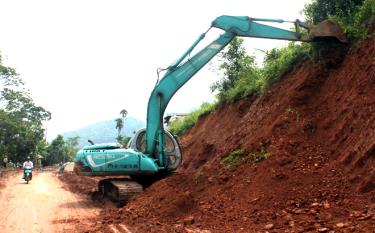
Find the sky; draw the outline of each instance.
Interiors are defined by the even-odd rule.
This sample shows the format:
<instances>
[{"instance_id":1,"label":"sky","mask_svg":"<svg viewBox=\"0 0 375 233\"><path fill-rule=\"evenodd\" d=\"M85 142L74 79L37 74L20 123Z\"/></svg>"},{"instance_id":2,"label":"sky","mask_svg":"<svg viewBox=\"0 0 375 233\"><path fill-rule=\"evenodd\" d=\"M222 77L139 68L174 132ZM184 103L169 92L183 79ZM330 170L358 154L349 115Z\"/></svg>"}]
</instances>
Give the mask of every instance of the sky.
<instances>
[{"instance_id":1,"label":"sky","mask_svg":"<svg viewBox=\"0 0 375 233\"><path fill-rule=\"evenodd\" d=\"M257 18L268 18L289 20L304 19L300 12L309 0L264 0L260 1L242 0L140 0L134 1L112 0L0 0L0 51L3 57L3 64L15 68L25 82L35 103L52 113L52 119L45 123L48 142L59 134L78 129L96 122L119 118L121 109L126 109L129 115L145 122L148 98L157 80L156 68L166 68L183 54L203 32L207 30L214 19L221 15L247 16ZM176 93L166 109L166 113L187 113L198 108L204 102L212 102L214 97L209 88L212 83L221 77L213 70L215 59L207 65ZM244 44L249 55L257 56L260 62L263 54L261 51L286 45L286 41L250 38L244 38ZM220 30L212 30L203 42L203 47L219 36Z\"/></svg>"}]
</instances>

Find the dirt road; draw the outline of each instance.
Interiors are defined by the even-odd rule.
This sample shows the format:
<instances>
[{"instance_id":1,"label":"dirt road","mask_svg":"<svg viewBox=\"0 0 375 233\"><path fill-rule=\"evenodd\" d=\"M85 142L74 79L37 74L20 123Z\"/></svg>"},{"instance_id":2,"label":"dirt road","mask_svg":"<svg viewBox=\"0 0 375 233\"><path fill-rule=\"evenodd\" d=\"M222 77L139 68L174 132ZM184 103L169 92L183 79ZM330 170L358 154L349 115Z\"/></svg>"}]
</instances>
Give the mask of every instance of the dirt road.
<instances>
[{"instance_id":1,"label":"dirt road","mask_svg":"<svg viewBox=\"0 0 375 233\"><path fill-rule=\"evenodd\" d=\"M13 175L9 177L5 188L0 191L0 226L1 232L14 233L26 232L28 233L75 232L74 225L84 223L92 217L97 215L99 211L91 202L84 198L70 192L63 188L63 185L53 172L35 172L32 181L27 185L21 178L21 173Z\"/></svg>"}]
</instances>

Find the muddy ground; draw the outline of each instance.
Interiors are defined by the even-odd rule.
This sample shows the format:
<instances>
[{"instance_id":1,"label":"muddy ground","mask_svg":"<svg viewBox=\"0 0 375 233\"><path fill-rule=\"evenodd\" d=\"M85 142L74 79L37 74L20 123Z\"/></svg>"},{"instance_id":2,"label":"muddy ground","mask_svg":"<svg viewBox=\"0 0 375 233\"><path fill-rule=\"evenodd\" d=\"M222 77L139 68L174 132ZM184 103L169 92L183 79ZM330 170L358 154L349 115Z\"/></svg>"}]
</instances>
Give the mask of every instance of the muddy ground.
<instances>
[{"instance_id":1,"label":"muddy ground","mask_svg":"<svg viewBox=\"0 0 375 233\"><path fill-rule=\"evenodd\" d=\"M279 82L275 84L262 96L245 99L233 104L221 107L211 114L199 120L198 124L181 138L184 152L184 164L171 176L154 184L143 193L120 209L107 205L103 205L100 215L93 220L96 224L80 225L80 232L115 232L108 227L124 223L130 232L375 232L375 51L375 39L371 38L351 50L341 63L329 68L309 62L302 63L289 73ZM251 156L244 157L238 165L228 167L222 164L222 159L236 149L242 149ZM77 179L72 176L68 179L71 183L78 182L78 187L87 185L82 192L93 189L94 185L84 180ZM256 162L258 157L266 154L270 156L266 159Z\"/></svg>"}]
</instances>

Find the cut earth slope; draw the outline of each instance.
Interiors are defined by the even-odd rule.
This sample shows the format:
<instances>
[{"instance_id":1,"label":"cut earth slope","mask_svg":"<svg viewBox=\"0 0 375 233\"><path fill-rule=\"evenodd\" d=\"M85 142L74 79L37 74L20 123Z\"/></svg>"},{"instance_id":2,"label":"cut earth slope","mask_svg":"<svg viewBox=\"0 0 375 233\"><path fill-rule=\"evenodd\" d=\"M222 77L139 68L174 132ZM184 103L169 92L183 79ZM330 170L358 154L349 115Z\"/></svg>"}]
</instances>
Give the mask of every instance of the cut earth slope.
<instances>
[{"instance_id":1,"label":"cut earth slope","mask_svg":"<svg viewBox=\"0 0 375 233\"><path fill-rule=\"evenodd\" d=\"M121 223L125 223L132 232L315 232L374 232L375 226L375 38L369 38L357 47L352 49L341 64L331 69L309 62L302 63L269 88L263 95L240 100L236 103L220 107L210 114L200 119L193 129L181 138L184 154L184 163L173 175L154 184L122 209L104 209L99 217L102 225ZM241 157L239 165L226 166L222 160L232 152L239 149L245 151L247 156ZM254 156L262 157L266 152L269 157L261 161L255 161ZM91 227L91 231L100 231L101 226Z\"/></svg>"}]
</instances>

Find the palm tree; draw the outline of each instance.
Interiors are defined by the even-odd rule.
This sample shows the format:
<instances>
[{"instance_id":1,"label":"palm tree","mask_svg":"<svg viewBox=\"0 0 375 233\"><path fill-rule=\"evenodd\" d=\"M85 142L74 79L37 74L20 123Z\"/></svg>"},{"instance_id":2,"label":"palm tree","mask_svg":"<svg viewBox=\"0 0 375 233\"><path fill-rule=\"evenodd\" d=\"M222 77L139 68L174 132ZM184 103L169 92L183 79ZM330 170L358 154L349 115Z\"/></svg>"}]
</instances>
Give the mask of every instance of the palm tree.
<instances>
[{"instance_id":1,"label":"palm tree","mask_svg":"<svg viewBox=\"0 0 375 233\"><path fill-rule=\"evenodd\" d=\"M128 110L124 109L120 111L121 116L124 118L126 117L128 112L126 111Z\"/></svg>"},{"instance_id":2,"label":"palm tree","mask_svg":"<svg viewBox=\"0 0 375 233\"><path fill-rule=\"evenodd\" d=\"M115 120L116 124L116 128L118 131L118 137L122 136L121 135L121 132L124 126L123 121L123 119L122 118L118 118L116 119Z\"/></svg>"},{"instance_id":3,"label":"palm tree","mask_svg":"<svg viewBox=\"0 0 375 233\"><path fill-rule=\"evenodd\" d=\"M122 130L124 127L125 119L128 113L126 109L124 109L120 111L120 113L122 117L122 124L123 122L122 126Z\"/></svg>"}]
</instances>

